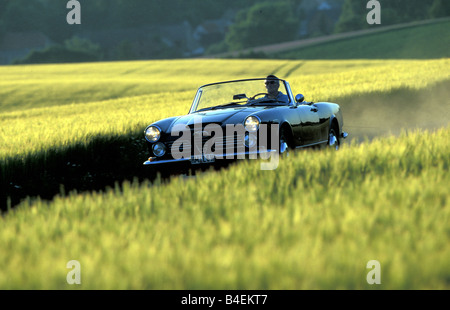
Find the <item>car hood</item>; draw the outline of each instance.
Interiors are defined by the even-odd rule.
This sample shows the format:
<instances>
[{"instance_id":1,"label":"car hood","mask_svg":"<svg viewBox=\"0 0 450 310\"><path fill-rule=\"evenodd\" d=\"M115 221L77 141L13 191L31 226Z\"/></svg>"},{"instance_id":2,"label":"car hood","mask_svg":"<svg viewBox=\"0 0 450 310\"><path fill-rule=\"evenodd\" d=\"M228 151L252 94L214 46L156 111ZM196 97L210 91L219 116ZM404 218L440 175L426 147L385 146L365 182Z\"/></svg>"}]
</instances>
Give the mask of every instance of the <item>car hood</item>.
<instances>
[{"instance_id":1,"label":"car hood","mask_svg":"<svg viewBox=\"0 0 450 310\"><path fill-rule=\"evenodd\" d=\"M274 107L234 107L236 108L231 108L212 110L197 112L175 118L171 123L165 130L166 132L171 130L175 126L180 126L180 125L192 127L196 124L201 122L203 126L213 123L218 124L222 126L229 124L234 124L243 123L246 117L259 111Z\"/></svg>"}]
</instances>

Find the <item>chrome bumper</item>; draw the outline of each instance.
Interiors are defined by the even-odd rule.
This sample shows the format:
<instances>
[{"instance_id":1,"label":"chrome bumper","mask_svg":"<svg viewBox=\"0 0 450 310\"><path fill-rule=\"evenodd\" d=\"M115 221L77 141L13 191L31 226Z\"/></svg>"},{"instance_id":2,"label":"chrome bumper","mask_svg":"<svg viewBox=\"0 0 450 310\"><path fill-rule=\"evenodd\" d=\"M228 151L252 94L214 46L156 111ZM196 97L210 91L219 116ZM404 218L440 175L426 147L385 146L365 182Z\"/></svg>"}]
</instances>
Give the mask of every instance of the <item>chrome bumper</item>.
<instances>
[{"instance_id":1,"label":"chrome bumper","mask_svg":"<svg viewBox=\"0 0 450 310\"><path fill-rule=\"evenodd\" d=\"M255 155L262 154L270 154L278 151L276 150L269 149L269 150L261 152L262 151L251 151L253 152L247 151L249 152L234 153L222 155L215 155L215 159L229 159L231 160L238 159L237 156ZM159 161L157 157L150 157L148 160L143 163L143 165L154 165L158 164L177 163L190 162L192 158L170 159L164 160L160 160ZM227 158L227 157L231 157L232 158Z\"/></svg>"},{"instance_id":2,"label":"chrome bumper","mask_svg":"<svg viewBox=\"0 0 450 310\"><path fill-rule=\"evenodd\" d=\"M161 160L157 160L157 157L150 157L148 160L143 163L143 165L148 165L163 164L168 163L185 162L190 161L190 159L177 159Z\"/></svg>"}]
</instances>

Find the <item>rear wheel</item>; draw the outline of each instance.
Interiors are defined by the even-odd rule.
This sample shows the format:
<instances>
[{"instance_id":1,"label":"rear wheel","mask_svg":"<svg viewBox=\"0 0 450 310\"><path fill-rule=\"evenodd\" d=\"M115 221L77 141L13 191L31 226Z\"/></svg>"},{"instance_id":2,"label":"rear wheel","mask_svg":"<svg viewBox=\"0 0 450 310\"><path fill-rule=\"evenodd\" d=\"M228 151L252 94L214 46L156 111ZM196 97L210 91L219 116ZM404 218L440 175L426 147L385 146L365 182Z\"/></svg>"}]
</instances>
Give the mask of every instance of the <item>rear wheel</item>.
<instances>
[{"instance_id":1,"label":"rear wheel","mask_svg":"<svg viewBox=\"0 0 450 310\"><path fill-rule=\"evenodd\" d=\"M330 126L329 135L328 144L330 148L334 148L335 150L339 150L340 146L340 141L338 133L338 130L337 130L335 125L334 124L331 128Z\"/></svg>"},{"instance_id":2,"label":"rear wheel","mask_svg":"<svg viewBox=\"0 0 450 310\"><path fill-rule=\"evenodd\" d=\"M289 143L289 135L288 130L286 126L285 126L280 129L279 148L278 150L280 154L288 156L290 150Z\"/></svg>"}]
</instances>

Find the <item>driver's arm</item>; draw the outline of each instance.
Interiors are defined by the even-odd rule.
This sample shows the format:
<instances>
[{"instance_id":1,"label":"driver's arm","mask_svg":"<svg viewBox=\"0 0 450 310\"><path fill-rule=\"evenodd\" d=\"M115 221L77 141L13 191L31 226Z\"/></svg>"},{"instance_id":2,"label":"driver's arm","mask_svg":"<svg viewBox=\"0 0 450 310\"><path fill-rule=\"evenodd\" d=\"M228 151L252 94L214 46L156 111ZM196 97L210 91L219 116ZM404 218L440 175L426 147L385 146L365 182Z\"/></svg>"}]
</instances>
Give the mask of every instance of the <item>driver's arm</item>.
<instances>
[{"instance_id":1,"label":"driver's arm","mask_svg":"<svg viewBox=\"0 0 450 310\"><path fill-rule=\"evenodd\" d=\"M283 94L282 95L281 91L277 97L277 100L280 102L285 103L289 103L289 97L287 95Z\"/></svg>"}]
</instances>

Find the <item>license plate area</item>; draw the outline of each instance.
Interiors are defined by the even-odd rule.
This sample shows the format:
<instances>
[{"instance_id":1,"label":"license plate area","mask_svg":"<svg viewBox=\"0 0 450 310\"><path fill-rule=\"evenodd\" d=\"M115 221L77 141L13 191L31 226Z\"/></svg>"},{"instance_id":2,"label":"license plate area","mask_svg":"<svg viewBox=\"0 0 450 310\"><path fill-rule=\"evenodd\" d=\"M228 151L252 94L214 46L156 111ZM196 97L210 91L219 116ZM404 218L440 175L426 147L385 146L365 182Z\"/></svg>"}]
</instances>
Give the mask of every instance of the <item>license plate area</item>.
<instances>
[{"instance_id":1,"label":"license plate area","mask_svg":"<svg viewBox=\"0 0 450 310\"><path fill-rule=\"evenodd\" d=\"M195 155L191 156L191 164L202 164L215 162L215 155L203 154L201 155Z\"/></svg>"}]
</instances>

